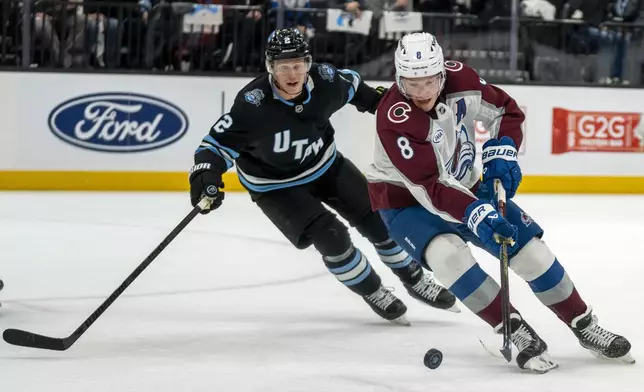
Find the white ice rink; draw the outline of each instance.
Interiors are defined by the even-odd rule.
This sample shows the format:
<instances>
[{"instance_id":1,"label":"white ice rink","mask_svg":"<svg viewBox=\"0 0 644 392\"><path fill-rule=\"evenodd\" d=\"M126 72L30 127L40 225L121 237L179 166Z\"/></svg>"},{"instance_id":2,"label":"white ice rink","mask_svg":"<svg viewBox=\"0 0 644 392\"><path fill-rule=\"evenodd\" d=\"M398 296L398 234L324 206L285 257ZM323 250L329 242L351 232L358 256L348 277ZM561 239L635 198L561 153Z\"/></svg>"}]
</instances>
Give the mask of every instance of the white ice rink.
<instances>
[{"instance_id":1,"label":"white ice rink","mask_svg":"<svg viewBox=\"0 0 644 392\"><path fill-rule=\"evenodd\" d=\"M512 301L549 345L552 357L560 363L560 368L542 376L524 372L488 354L477 341L480 337L496 348L501 340L465 308L460 315L428 308L410 298L396 277L377 260L375 252L355 231L351 234L386 282L408 304L411 327L394 326L378 318L359 297L347 290L328 272L313 248L301 252L291 246L244 194L229 194L223 207L210 215L197 217L70 350L61 353L12 346L0 340L0 392L166 392L324 391L515 392L611 392L644 391L644 321L643 258L644 196L567 196L519 195L516 199L546 231L545 238L573 278L583 298L593 306L602 325L630 339L638 365L604 363L583 350L570 331L531 294L527 285L512 275ZM0 193L0 275L6 286L0 297L4 305L0 310L0 329L19 328L55 337L67 336L100 304L190 210L186 193ZM422 365L423 354L432 346L444 352L443 365L434 371ZM498 277L498 262L476 250L482 265L493 277Z\"/></svg>"}]
</instances>

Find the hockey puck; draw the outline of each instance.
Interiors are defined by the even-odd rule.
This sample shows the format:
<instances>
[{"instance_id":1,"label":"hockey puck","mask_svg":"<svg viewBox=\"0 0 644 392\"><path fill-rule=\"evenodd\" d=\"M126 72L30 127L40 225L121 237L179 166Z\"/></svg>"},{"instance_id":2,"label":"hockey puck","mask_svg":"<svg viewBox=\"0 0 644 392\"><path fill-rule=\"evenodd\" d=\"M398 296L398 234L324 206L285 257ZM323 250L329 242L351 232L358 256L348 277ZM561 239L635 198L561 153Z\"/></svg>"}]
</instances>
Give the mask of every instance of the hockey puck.
<instances>
[{"instance_id":1,"label":"hockey puck","mask_svg":"<svg viewBox=\"0 0 644 392\"><path fill-rule=\"evenodd\" d=\"M443 356L442 352L437 349L433 348L426 352L425 356L423 361L425 366L430 369L435 369L440 366L442 362Z\"/></svg>"}]
</instances>

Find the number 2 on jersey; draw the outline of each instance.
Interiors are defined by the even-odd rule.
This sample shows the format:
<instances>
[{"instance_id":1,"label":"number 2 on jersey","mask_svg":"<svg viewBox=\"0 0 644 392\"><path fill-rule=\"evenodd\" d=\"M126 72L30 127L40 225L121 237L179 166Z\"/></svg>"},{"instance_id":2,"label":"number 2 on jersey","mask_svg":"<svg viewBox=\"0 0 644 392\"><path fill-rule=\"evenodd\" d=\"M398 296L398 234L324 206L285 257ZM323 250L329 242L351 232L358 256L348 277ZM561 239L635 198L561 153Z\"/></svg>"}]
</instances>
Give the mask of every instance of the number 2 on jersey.
<instances>
[{"instance_id":1,"label":"number 2 on jersey","mask_svg":"<svg viewBox=\"0 0 644 392\"><path fill-rule=\"evenodd\" d=\"M212 129L217 133L222 133L224 132L232 125L233 121L230 115L226 114L220 118L213 126Z\"/></svg>"},{"instance_id":2,"label":"number 2 on jersey","mask_svg":"<svg viewBox=\"0 0 644 392\"><path fill-rule=\"evenodd\" d=\"M400 136L397 140L397 144L401 151L401 153L404 159L410 159L413 157L414 153L413 149L412 149L409 141L406 137Z\"/></svg>"}]
</instances>

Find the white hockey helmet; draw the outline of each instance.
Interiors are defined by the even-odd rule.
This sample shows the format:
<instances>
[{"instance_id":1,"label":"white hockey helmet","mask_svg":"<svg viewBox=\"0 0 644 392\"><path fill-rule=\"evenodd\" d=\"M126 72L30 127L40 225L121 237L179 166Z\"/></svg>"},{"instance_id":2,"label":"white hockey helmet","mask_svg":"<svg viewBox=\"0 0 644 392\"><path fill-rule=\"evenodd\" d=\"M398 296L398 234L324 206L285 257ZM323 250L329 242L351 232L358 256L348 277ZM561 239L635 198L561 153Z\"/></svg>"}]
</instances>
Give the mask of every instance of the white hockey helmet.
<instances>
[{"instance_id":1,"label":"white hockey helmet","mask_svg":"<svg viewBox=\"0 0 644 392\"><path fill-rule=\"evenodd\" d=\"M444 86L445 80L445 73L444 58L442 49L438 43L435 36L427 32L413 33L405 35L399 40L395 55L396 81L402 94L406 96L404 86L400 78L418 78L431 76L440 74L441 78L439 94Z\"/></svg>"}]
</instances>

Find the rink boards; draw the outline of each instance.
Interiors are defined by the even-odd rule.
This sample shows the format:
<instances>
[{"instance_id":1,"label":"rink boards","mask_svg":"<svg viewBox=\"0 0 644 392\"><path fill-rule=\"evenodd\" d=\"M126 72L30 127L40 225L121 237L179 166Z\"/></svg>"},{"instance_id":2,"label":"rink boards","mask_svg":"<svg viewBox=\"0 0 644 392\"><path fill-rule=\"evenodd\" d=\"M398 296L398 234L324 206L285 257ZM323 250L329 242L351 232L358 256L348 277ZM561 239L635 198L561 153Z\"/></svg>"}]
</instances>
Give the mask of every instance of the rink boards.
<instances>
[{"instance_id":1,"label":"rink boards","mask_svg":"<svg viewBox=\"0 0 644 392\"><path fill-rule=\"evenodd\" d=\"M229 109L237 93L250 79L246 78L137 75L96 75L92 74L0 72L0 113L4 125L0 135L0 189L27 190L158 190L183 191L188 189L188 173L195 148L218 118ZM644 90L626 88L561 87L506 85L501 87L514 97L526 115L523 131L525 135L519 158L524 175L520 193L644 193L644 123L640 120L644 109ZM358 112L349 104L332 117L339 150L363 169L371 162L375 130L375 116ZM227 190L243 190L233 169L224 179ZM474 142L479 150L489 135L483 124L479 124Z\"/></svg>"}]
</instances>

